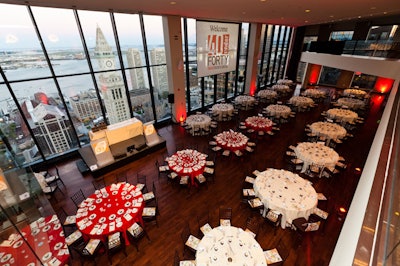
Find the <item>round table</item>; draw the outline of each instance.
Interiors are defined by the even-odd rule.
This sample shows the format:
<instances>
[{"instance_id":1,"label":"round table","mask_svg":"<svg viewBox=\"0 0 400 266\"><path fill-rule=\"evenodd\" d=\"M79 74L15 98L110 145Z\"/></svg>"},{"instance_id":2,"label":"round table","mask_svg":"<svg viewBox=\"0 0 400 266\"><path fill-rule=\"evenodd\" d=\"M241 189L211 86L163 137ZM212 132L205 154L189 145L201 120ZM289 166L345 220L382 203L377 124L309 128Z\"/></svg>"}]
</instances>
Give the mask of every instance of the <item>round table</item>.
<instances>
[{"instance_id":1,"label":"round table","mask_svg":"<svg viewBox=\"0 0 400 266\"><path fill-rule=\"evenodd\" d=\"M277 84L282 84L287 85L289 86L293 84L293 81L288 79L279 79L277 82Z\"/></svg>"},{"instance_id":2,"label":"round table","mask_svg":"<svg viewBox=\"0 0 400 266\"><path fill-rule=\"evenodd\" d=\"M296 156L300 159L304 161L303 168L301 172L305 172L309 166L309 165L314 164L323 167L334 167L338 161L339 157L338 153L331 148L324 145L320 143L302 142L297 145L295 149Z\"/></svg>"},{"instance_id":3,"label":"round table","mask_svg":"<svg viewBox=\"0 0 400 266\"><path fill-rule=\"evenodd\" d=\"M325 96L325 92L317 89L308 89L303 92L303 94L304 96L313 98L317 99L326 97Z\"/></svg>"},{"instance_id":4,"label":"round table","mask_svg":"<svg viewBox=\"0 0 400 266\"><path fill-rule=\"evenodd\" d=\"M246 148L249 138L243 134L239 132L236 132L232 130L228 130L230 131L225 131L215 136L214 137L215 140L218 146L224 149L226 149L230 150L234 152L238 150L243 150Z\"/></svg>"},{"instance_id":5,"label":"round table","mask_svg":"<svg viewBox=\"0 0 400 266\"><path fill-rule=\"evenodd\" d=\"M197 129L202 129L207 128L209 127L211 123L211 119L209 116L202 114L194 114L196 115L191 115L186 118L186 124L188 125L192 128L191 130L192 136L194 133L196 128Z\"/></svg>"},{"instance_id":6,"label":"round table","mask_svg":"<svg viewBox=\"0 0 400 266\"><path fill-rule=\"evenodd\" d=\"M241 108L248 110L248 109L252 108L255 102L255 98L251 96L245 95L240 95L235 98L235 102L241 106Z\"/></svg>"},{"instance_id":7,"label":"round table","mask_svg":"<svg viewBox=\"0 0 400 266\"><path fill-rule=\"evenodd\" d=\"M315 122L310 125L310 128L312 132L313 133L320 136L323 136L329 140L332 139L341 139L345 137L347 133L346 129L343 127L335 123L325 122Z\"/></svg>"},{"instance_id":8,"label":"round table","mask_svg":"<svg viewBox=\"0 0 400 266\"><path fill-rule=\"evenodd\" d=\"M222 121L223 116L225 115L229 117L233 113L234 109L234 106L231 104L224 103L221 103L213 105L211 109L212 113L218 115L217 119L218 121Z\"/></svg>"},{"instance_id":9,"label":"round table","mask_svg":"<svg viewBox=\"0 0 400 266\"><path fill-rule=\"evenodd\" d=\"M365 91L357 89L345 89L343 93L344 96L360 98L361 99L366 98L364 97L368 94Z\"/></svg>"},{"instance_id":10,"label":"round table","mask_svg":"<svg viewBox=\"0 0 400 266\"><path fill-rule=\"evenodd\" d=\"M331 109L330 109L326 112L328 117L329 118L345 122L355 122L356 119L357 121L358 115L356 112L346 109L337 108L333 108Z\"/></svg>"},{"instance_id":11,"label":"round table","mask_svg":"<svg viewBox=\"0 0 400 266\"><path fill-rule=\"evenodd\" d=\"M294 96L289 99L289 102L295 106L300 107L310 107L314 105L314 101L311 98L302 96Z\"/></svg>"},{"instance_id":12,"label":"round table","mask_svg":"<svg viewBox=\"0 0 400 266\"><path fill-rule=\"evenodd\" d=\"M168 165L170 170L176 173L180 176L190 176L192 185L196 184L195 183L195 177L203 173L206 165L206 161L207 155L199 152L200 151L189 149L188 149L178 151L171 156L166 158Z\"/></svg>"},{"instance_id":13,"label":"round table","mask_svg":"<svg viewBox=\"0 0 400 266\"><path fill-rule=\"evenodd\" d=\"M288 85L280 84L275 84L277 85L273 85L271 88L276 91L282 93L286 93L290 92L290 87Z\"/></svg>"},{"instance_id":14,"label":"round table","mask_svg":"<svg viewBox=\"0 0 400 266\"><path fill-rule=\"evenodd\" d=\"M259 116L254 116L246 118L245 122L245 126L248 128L254 129L256 131L262 131L267 132L272 130L272 127L273 125L271 120L267 118Z\"/></svg>"},{"instance_id":15,"label":"round table","mask_svg":"<svg viewBox=\"0 0 400 266\"><path fill-rule=\"evenodd\" d=\"M142 213L144 206L144 200L141 191L135 186L128 183L119 183L117 184L113 184L96 191L81 203L77 211L76 218L76 224L83 235L89 238L95 238L104 240L107 236L116 232L121 232L128 244L129 242L125 231L136 222L143 224L142 217Z\"/></svg>"},{"instance_id":16,"label":"round table","mask_svg":"<svg viewBox=\"0 0 400 266\"><path fill-rule=\"evenodd\" d=\"M49 216L40 218L20 230L26 240L35 250L36 255L40 258L41 262L47 265L63 265L69 262L69 251L65 241L63 229L61 224L56 215L51 215ZM0 265L26 265L30 266L39 265L36 258L20 234L12 233L6 242L5 240L0 247Z\"/></svg>"},{"instance_id":17,"label":"round table","mask_svg":"<svg viewBox=\"0 0 400 266\"><path fill-rule=\"evenodd\" d=\"M365 105L365 104L362 100L351 98L339 98L337 101L339 105L343 106L341 107L346 106L350 108L355 110L363 108Z\"/></svg>"},{"instance_id":18,"label":"round table","mask_svg":"<svg viewBox=\"0 0 400 266\"><path fill-rule=\"evenodd\" d=\"M279 212L282 214L281 226L284 230L287 224L291 224L293 220L299 217L305 217L307 219L317 205L318 201L317 193L309 181L302 178L298 175L289 171L285 170L269 168L265 171L258 173L253 186L254 186L255 195L260 198L265 207Z\"/></svg>"},{"instance_id":19,"label":"round table","mask_svg":"<svg viewBox=\"0 0 400 266\"><path fill-rule=\"evenodd\" d=\"M265 108L265 109L268 114L272 116L274 116L278 118L282 117L286 118L290 116L291 111L290 107L283 105L270 105Z\"/></svg>"},{"instance_id":20,"label":"round table","mask_svg":"<svg viewBox=\"0 0 400 266\"><path fill-rule=\"evenodd\" d=\"M257 93L258 97L266 99L274 99L278 97L277 92L273 90L269 89L263 89L265 90L261 90Z\"/></svg>"},{"instance_id":21,"label":"round table","mask_svg":"<svg viewBox=\"0 0 400 266\"><path fill-rule=\"evenodd\" d=\"M262 249L259 243L254 239L250 233L244 231L243 229L231 226L220 226L213 229L204 236L199 243L196 254L196 265L200 266L223 265L227 266L232 265L238 266L247 265L256 265L258 266L267 265Z\"/></svg>"}]
</instances>

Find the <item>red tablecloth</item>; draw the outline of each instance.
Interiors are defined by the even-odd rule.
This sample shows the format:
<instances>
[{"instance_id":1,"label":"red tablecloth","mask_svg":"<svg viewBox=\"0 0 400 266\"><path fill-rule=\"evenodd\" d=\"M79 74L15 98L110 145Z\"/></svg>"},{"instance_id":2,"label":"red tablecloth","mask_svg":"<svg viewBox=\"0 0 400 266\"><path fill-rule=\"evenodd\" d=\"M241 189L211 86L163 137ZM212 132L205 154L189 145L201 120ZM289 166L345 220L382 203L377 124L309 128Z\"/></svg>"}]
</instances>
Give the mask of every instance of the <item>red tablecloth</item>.
<instances>
[{"instance_id":1,"label":"red tablecloth","mask_svg":"<svg viewBox=\"0 0 400 266\"><path fill-rule=\"evenodd\" d=\"M234 152L238 150L242 150L246 148L248 140L248 137L241 133L230 130L231 131L225 131L215 136L214 137L217 143L217 145L224 149L226 149L230 150Z\"/></svg>"},{"instance_id":2,"label":"red tablecloth","mask_svg":"<svg viewBox=\"0 0 400 266\"><path fill-rule=\"evenodd\" d=\"M108 235L117 232L122 232L127 244L129 242L125 231L136 222L140 222L143 226L142 213L144 206L144 201L141 191L135 186L128 183L119 183L117 184L113 184L95 192L81 203L76 216L76 223L83 236L89 238L95 238L105 240Z\"/></svg>"},{"instance_id":3,"label":"red tablecloth","mask_svg":"<svg viewBox=\"0 0 400 266\"><path fill-rule=\"evenodd\" d=\"M196 150L188 149L178 151L174 154L166 159L170 170L175 172L181 176L190 176L192 185L195 185L194 179L197 175L202 174L206 165L206 161L207 155L199 152Z\"/></svg>"},{"instance_id":4,"label":"red tablecloth","mask_svg":"<svg viewBox=\"0 0 400 266\"><path fill-rule=\"evenodd\" d=\"M270 119L263 117L257 116L254 116L246 118L245 123L246 127L249 128L253 129L257 131L262 131L267 132L272 130L272 122Z\"/></svg>"},{"instance_id":5,"label":"red tablecloth","mask_svg":"<svg viewBox=\"0 0 400 266\"><path fill-rule=\"evenodd\" d=\"M29 244L34 250L36 254L44 265L64 265L68 262L69 256L69 252L65 242L64 234L59 220L55 214L44 218L41 218L27 226L21 229L21 232ZM0 246L0 265L25 265L32 266L40 264L34 254L19 234L14 233L10 235L9 239L4 241Z\"/></svg>"}]
</instances>

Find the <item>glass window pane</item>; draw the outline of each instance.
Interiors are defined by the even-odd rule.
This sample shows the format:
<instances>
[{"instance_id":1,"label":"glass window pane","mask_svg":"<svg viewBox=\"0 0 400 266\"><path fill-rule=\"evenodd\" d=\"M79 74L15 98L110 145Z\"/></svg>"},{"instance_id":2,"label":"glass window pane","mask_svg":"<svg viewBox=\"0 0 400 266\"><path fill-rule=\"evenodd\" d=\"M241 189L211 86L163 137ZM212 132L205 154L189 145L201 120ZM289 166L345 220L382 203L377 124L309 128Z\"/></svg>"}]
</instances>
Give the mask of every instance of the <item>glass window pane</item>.
<instances>
[{"instance_id":1,"label":"glass window pane","mask_svg":"<svg viewBox=\"0 0 400 266\"><path fill-rule=\"evenodd\" d=\"M15 5L0 4L0 35L4 41L0 41L0 50L5 52L0 53L0 63L9 81L33 78L48 77L51 75L46 61L27 9L25 6Z\"/></svg>"},{"instance_id":2,"label":"glass window pane","mask_svg":"<svg viewBox=\"0 0 400 266\"><path fill-rule=\"evenodd\" d=\"M71 125L60 97L56 89L53 78L43 80L35 80L27 82L21 82L12 84L11 86L18 99L19 103L39 145L45 156L50 156L65 152L77 147L77 141Z\"/></svg>"},{"instance_id":3,"label":"glass window pane","mask_svg":"<svg viewBox=\"0 0 400 266\"><path fill-rule=\"evenodd\" d=\"M97 73L96 76L97 83L99 87L103 102L106 112L107 119L109 124L113 124L124 121L130 118L130 113L125 86L123 80L121 71L109 71L107 72ZM103 59L99 59L100 61Z\"/></svg>"},{"instance_id":4,"label":"glass window pane","mask_svg":"<svg viewBox=\"0 0 400 266\"><path fill-rule=\"evenodd\" d=\"M89 68L85 56L74 15L73 10L36 7L32 7L32 10L51 62L56 75L64 75L69 74L89 72ZM62 30L60 30L60 25L53 21L63 21Z\"/></svg>"},{"instance_id":5,"label":"glass window pane","mask_svg":"<svg viewBox=\"0 0 400 266\"><path fill-rule=\"evenodd\" d=\"M225 95L225 83L226 77L225 79L226 74L224 73L217 75L217 101L224 99Z\"/></svg>"},{"instance_id":6,"label":"glass window pane","mask_svg":"<svg viewBox=\"0 0 400 266\"><path fill-rule=\"evenodd\" d=\"M0 84L0 105L1 109L0 114L0 136L1 134L0 168L5 170L24 165L24 164L41 159L36 146L26 125L6 86L4 84ZM0 82L4 82L3 81L0 76Z\"/></svg>"},{"instance_id":7,"label":"glass window pane","mask_svg":"<svg viewBox=\"0 0 400 266\"><path fill-rule=\"evenodd\" d=\"M157 16L143 15L144 26L146 35L146 41L149 54L150 62L151 65L166 64L165 53L165 48L163 32L162 18L161 16ZM158 55L155 58L154 55ZM163 53L159 51L164 51ZM152 51L157 50L154 52Z\"/></svg>"},{"instance_id":8,"label":"glass window pane","mask_svg":"<svg viewBox=\"0 0 400 266\"><path fill-rule=\"evenodd\" d=\"M152 105L150 91L148 85L148 81L145 68L137 68L131 69L126 71L126 75L128 80L128 84L130 96L130 99L133 111L134 117L138 118L143 122L148 122L154 120L153 110Z\"/></svg>"},{"instance_id":9,"label":"glass window pane","mask_svg":"<svg viewBox=\"0 0 400 266\"><path fill-rule=\"evenodd\" d=\"M206 106L214 103L214 76L206 76L208 77L204 77L204 105Z\"/></svg>"},{"instance_id":10,"label":"glass window pane","mask_svg":"<svg viewBox=\"0 0 400 266\"><path fill-rule=\"evenodd\" d=\"M95 71L99 71L120 68L120 64L117 56L115 40L110 18L110 14L106 12L86 11L79 10L78 13L87 46L88 46L91 62Z\"/></svg>"},{"instance_id":11,"label":"glass window pane","mask_svg":"<svg viewBox=\"0 0 400 266\"><path fill-rule=\"evenodd\" d=\"M92 79L90 75L76 75L78 76L58 78L58 81L63 93L64 100L67 104L69 112L81 145L88 144L90 141L88 135L89 130L99 122L104 121L101 110L100 103L95 90Z\"/></svg>"},{"instance_id":12,"label":"glass window pane","mask_svg":"<svg viewBox=\"0 0 400 266\"><path fill-rule=\"evenodd\" d=\"M154 97L156 112L157 120L163 119L171 116L171 107L168 101L168 93L169 95L168 83L167 68L165 64L160 66L151 67L152 79L153 79ZM160 52L165 54L164 50L158 52Z\"/></svg>"},{"instance_id":13,"label":"glass window pane","mask_svg":"<svg viewBox=\"0 0 400 266\"><path fill-rule=\"evenodd\" d=\"M121 50L123 57L124 67L129 68L145 66L144 52L142 36L140 24L139 15L135 14L129 14L115 13L114 15L118 34Z\"/></svg>"}]
</instances>

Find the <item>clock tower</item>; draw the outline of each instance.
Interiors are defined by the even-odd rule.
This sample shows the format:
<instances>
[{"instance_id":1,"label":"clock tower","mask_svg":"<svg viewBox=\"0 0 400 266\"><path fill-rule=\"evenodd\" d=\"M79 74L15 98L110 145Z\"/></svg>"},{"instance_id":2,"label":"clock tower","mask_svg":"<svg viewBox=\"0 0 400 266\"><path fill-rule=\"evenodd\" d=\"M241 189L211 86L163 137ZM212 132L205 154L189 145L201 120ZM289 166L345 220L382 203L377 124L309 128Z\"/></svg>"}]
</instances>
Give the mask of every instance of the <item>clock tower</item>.
<instances>
[{"instance_id":1,"label":"clock tower","mask_svg":"<svg viewBox=\"0 0 400 266\"><path fill-rule=\"evenodd\" d=\"M107 118L110 124L117 123L131 118L124 83L121 74L117 71L103 72L99 75L98 80L107 114ZM110 70L114 70L116 67L116 63L112 48L108 43L101 29L97 25L96 34L96 39L95 56L97 59L99 67L101 71Z\"/></svg>"}]
</instances>

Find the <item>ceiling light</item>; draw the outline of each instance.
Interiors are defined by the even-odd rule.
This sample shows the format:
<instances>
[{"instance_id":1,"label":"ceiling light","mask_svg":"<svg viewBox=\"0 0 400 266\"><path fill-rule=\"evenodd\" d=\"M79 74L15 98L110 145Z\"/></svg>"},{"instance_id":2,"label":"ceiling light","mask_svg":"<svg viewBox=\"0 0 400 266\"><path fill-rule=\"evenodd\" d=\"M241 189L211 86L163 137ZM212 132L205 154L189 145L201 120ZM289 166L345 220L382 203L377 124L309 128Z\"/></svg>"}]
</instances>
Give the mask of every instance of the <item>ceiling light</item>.
<instances>
[{"instance_id":1,"label":"ceiling light","mask_svg":"<svg viewBox=\"0 0 400 266\"><path fill-rule=\"evenodd\" d=\"M174 5L178 2L173 1L172 2L171 0L170 5Z\"/></svg>"},{"instance_id":2,"label":"ceiling light","mask_svg":"<svg viewBox=\"0 0 400 266\"><path fill-rule=\"evenodd\" d=\"M305 12L308 13L312 11L310 9L306 9Z\"/></svg>"},{"instance_id":3,"label":"ceiling light","mask_svg":"<svg viewBox=\"0 0 400 266\"><path fill-rule=\"evenodd\" d=\"M328 16L332 18L335 16L333 15Z\"/></svg>"},{"instance_id":4,"label":"ceiling light","mask_svg":"<svg viewBox=\"0 0 400 266\"><path fill-rule=\"evenodd\" d=\"M308 23L308 20L305 20L307 21L303 21L306 23Z\"/></svg>"},{"instance_id":5,"label":"ceiling light","mask_svg":"<svg viewBox=\"0 0 400 266\"><path fill-rule=\"evenodd\" d=\"M358 18L361 18L361 16L358 16Z\"/></svg>"},{"instance_id":6,"label":"ceiling light","mask_svg":"<svg viewBox=\"0 0 400 266\"><path fill-rule=\"evenodd\" d=\"M374 10L376 9L376 7L372 7L369 9Z\"/></svg>"},{"instance_id":7,"label":"ceiling light","mask_svg":"<svg viewBox=\"0 0 400 266\"><path fill-rule=\"evenodd\" d=\"M266 2L268 0L260 0L260 2Z\"/></svg>"}]
</instances>

